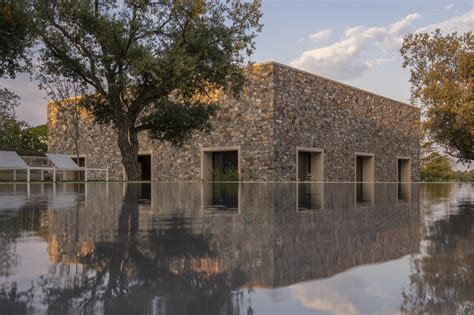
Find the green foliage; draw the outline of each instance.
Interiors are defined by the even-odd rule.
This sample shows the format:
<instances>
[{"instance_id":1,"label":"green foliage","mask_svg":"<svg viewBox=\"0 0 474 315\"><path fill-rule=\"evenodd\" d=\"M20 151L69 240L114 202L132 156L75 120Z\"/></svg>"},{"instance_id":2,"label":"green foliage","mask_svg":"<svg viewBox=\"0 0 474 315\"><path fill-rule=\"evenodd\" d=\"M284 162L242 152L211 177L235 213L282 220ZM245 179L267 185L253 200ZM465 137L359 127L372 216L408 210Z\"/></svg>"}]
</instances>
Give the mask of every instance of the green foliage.
<instances>
[{"instance_id":1,"label":"green foliage","mask_svg":"<svg viewBox=\"0 0 474 315\"><path fill-rule=\"evenodd\" d=\"M424 125L429 138L441 146L447 154L469 164L474 158L474 63L473 34L469 32L459 36L455 33L443 35L439 29L430 34L426 33L412 34L405 37L401 51L404 60L403 67L409 67L411 72L412 98L420 101L423 109Z\"/></svg>"},{"instance_id":2,"label":"green foliage","mask_svg":"<svg viewBox=\"0 0 474 315\"><path fill-rule=\"evenodd\" d=\"M27 70L30 64L30 59L28 56L28 49L33 45L33 33L31 17L28 11L27 1L23 0L0 0L0 77L7 76L14 78L16 72Z\"/></svg>"},{"instance_id":3,"label":"green foliage","mask_svg":"<svg viewBox=\"0 0 474 315\"><path fill-rule=\"evenodd\" d=\"M19 104L20 100L19 97L7 89L0 87L0 132L4 128L4 124L8 121L15 119L15 109Z\"/></svg>"},{"instance_id":4,"label":"green foliage","mask_svg":"<svg viewBox=\"0 0 474 315\"><path fill-rule=\"evenodd\" d=\"M453 181L455 178L454 174L449 158L445 156L443 156L436 152L432 152L425 157L423 159L420 174L422 182L442 182Z\"/></svg>"},{"instance_id":5,"label":"green foliage","mask_svg":"<svg viewBox=\"0 0 474 315\"><path fill-rule=\"evenodd\" d=\"M44 75L62 77L85 84L94 92L80 102L93 114L98 123L111 124L118 131L118 145L121 151L128 179L139 179L138 165L136 158L138 151L138 133L144 131L157 140L180 144L191 137L195 131L207 131L210 127L208 120L215 112L218 104L208 93L217 89L231 90L235 95L241 91L244 81L242 67L254 48L254 39L263 26L259 23L261 0L245 1L241 0L225 1L203 0L167 1L125 1L121 2L105 0L83 1L32 0L37 34L44 47L40 52L40 69Z\"/></svg>"},{"instance_id":6,"label":"green foliage","mask_svg":"<svg viewBox=\"0 0 474 315\"><path fill-rule=\"evenodd\" d=\"M449 157L441 155L438 150L434 147L432 142L424 142L421 147L421 167L420 174L422 182L474 182L474 170L456 171L453 168Z\"/></svg>"},{"instance_id":7,"label":"green foliage","mask_svg":"<svg viewBox=\"0 0 474 315\"><path fill-rule=\"evenodd\" d=\"M17 120L15 114L15 109L19 104L19 97L6 89L0 88L0 150L11 150L15 151L21 155L36 155L41 154L47 151L47 126L43 125L32 128L30 128L26 122Z\"/></svg>"},{"instance_id":8,"label":"green foliage","mask_svg":"<svg viewBox=\"0 0 474 315\"><path fill-rule=\"evenodd\" d=\"M25 122L13 120L10 120L4 123L4 127L0 132L0 150L10 150L15 151L20 155L43 155L47 150L47 132L46 125L38 126L30 129Z\"/></svg>"},{"instance_id":9,"label":"green foliage","mask_svg":"<svg viewBox=\"0 0 474 315\"><path fill-rule=\"evenodd\" d=\"M213 169L212 177L213 181L219 181L226 182L239 181L239 173L237 169L232 167L228 167L224 169L218 168L214 170Z\"/></svg>"},{"instance_id":10,"label":"green foliage","mask_svg":"<svg viewBox=\"0 0 474 315\"><path fill-rule=\"evenodd\" d=\"M154 139L162 141L167 141L175 145L180 145L187 140L192 134L188 131L199 129L203 131L209 131L211 128L208 118L216 112L217 108L217 104L208 104L210 105L198 104L193 105L189 104L185 104L179 105L173 102L162 102L162 105L156 107L154 114L147 117L143 120L143 126L151 126L147 133Z\"/></svg>"},{"instance_id":11,"label":"green foliage","mask_svg":"<svg viewBox=\"0 0 474 315\"><path fill-rule=\"evenodd\" d=\"M28 129L32 136L36 139L39 144L37 147L40 151L45 152L47 151L48 139L48 131L47 126L48 125L44 124L43 125L39 125Z\"/></svg>"}]
</instances>

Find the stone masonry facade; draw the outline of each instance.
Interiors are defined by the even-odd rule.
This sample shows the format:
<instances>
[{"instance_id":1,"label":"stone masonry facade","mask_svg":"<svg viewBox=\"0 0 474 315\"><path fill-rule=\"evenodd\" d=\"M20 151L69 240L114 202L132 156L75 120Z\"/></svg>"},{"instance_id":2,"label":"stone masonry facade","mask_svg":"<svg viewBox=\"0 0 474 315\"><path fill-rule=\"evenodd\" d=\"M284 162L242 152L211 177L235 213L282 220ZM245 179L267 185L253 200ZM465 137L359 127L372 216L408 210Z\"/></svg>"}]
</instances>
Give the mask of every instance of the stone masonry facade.
<instances>
[{"instance_id":1,"label":"stone masonry facade","mask_svg":"<svg viewBox=\"0 0 474 315\"><path fill-rule=\"evenodd\" d=\"M152 181L201 181L202 148L220 148L233 147L239 149L240 179L246 181L295 181L297 177L297 147L320 149L324 155L324 182L353 182L355 178L355 155L360 153L373 155L375 182L397 182L397 158L402 157L411 159L411 181L419 181L419 125L420 113L418 108L274 62L253 65L246 70L248 80L239 98L234 98L221 91L215 93L220 105L217 115L212 118L213 131L206 133L196 133L190 141L181 147L175 147L149 139L145 132L140 135L140 154L151 154ZM116 142L116 133L111 127L94 124L88 113L83 113L80 126L79 151L86 160L87 166L109 167L110 180L125 180L120 152ZM49 152L75 155L75 142L66 132L67 121L59 118L57 108L50 102L48 109ZM91 179L100 178L101 174L91 174Z\"/></svg>"}]
</instances>

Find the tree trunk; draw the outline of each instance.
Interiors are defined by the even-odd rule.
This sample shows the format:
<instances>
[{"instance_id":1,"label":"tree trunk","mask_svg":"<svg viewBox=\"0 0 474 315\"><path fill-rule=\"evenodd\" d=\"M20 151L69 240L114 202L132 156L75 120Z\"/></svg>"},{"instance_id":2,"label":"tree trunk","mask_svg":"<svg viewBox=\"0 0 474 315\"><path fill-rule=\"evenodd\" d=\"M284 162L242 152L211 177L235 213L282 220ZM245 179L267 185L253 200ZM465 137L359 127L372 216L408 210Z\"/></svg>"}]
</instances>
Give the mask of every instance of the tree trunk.
<instances>
[{"instance_id":1,"label":"tree trunk","mask_svg":"<svg viewBox=\"0 0 474 315\"><path fill-rule=\"evenodd\" d=\"M127 180L132 181L137 181L141 180L141 176L138 161L138 152L139 148L138 143L138 137L136 129L132 127L127 129L125 126L117 126L118 136L118 145L121 152L122 158L122 162L124 166L127 176Z\"/></svg>"}]
</instances>

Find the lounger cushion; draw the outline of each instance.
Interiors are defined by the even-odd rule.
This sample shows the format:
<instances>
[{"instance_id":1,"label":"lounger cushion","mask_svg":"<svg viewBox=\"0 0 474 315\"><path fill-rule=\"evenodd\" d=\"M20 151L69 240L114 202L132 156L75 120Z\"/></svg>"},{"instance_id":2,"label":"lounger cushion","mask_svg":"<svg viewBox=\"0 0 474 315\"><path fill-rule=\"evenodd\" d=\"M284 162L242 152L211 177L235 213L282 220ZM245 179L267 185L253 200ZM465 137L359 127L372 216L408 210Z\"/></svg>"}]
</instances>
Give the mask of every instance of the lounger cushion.
<instances>
[{"instance_id":1,"label":"lounger cushion","mask_svg":"<svg viewBox=\"0 0 474 315\"><path fill-rule=\"evenodd\" d=\"M51 161L55 166L56 168L61 169L73 170L75 169L80 170L84 168L79 167L69 156L62 154L57 154L47 153L46 155Z\"/></svg>"},{"instance_id":2,"label":"lounger cushion","mask_svg":"<svg viewBox=\"0 0 474 315\"><path fill-rule=\"evenodd\" d=\"M0 151L0 169L27 169L28 167L27 165L16 152L12 151Z\"/></svg>"}]
</instances>

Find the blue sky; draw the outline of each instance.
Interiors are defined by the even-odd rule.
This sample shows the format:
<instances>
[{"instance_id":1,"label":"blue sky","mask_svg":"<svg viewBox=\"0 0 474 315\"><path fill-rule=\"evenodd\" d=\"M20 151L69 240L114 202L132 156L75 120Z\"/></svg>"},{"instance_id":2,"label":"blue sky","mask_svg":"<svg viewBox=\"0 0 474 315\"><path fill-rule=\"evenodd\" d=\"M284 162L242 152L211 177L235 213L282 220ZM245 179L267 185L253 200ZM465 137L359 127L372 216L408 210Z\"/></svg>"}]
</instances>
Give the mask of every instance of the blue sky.
<instances>
[{"instance_id":1,"label":"blue sky","mask_svg":"<svg viewBox=\"0 0 474 315\"><path fill-rule=\"evenodd\" d=\"M474 1L423 0L263 0L263 17L264 29L257 39L256 51L251 59L256 62L277 61L362 88L369 91L408 103L410 93L409 76L408 71L401 68L401 58L398 51L402 37L411 32L430 30L440 27L448 32L454 31L463 32L474 29ZM17 112L18 117L34 125L46 123L46 100L44 94L38 90L36 82L30 80L29 75L20 75L14 80L0 80L0 85L7 87L22 97L22 103Z\"/></svg>"}]
</instances>

